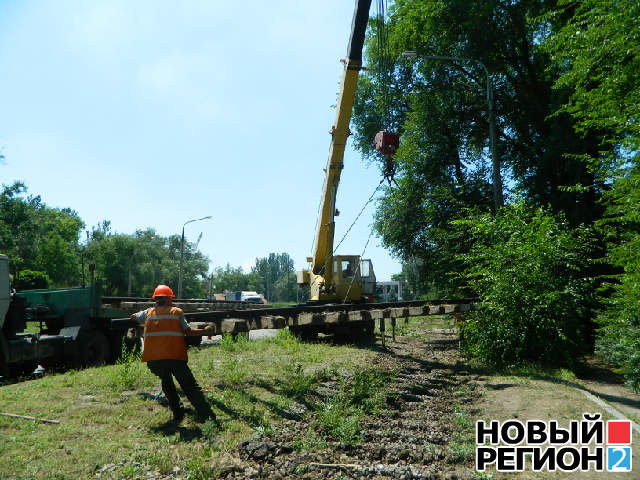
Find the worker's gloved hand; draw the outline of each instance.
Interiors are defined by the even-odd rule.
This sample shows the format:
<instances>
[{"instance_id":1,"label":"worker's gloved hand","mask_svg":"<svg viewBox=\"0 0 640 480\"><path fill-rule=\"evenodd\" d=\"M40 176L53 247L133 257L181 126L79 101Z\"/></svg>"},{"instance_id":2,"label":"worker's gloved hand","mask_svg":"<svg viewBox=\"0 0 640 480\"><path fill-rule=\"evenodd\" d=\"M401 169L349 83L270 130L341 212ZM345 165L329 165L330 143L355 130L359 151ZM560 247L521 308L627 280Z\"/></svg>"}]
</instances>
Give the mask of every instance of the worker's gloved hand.
<instances>
[{"instance_id":1,"label":"worker's gloved hand","mask_svg":"<svg viewBox=\"0 0 640 480\"><path fill-rule=\"evenodd\" d=\"M136 316L135 314L131 314L130 318L132 321L136 321Z\"/></svg>"}]
</instances>

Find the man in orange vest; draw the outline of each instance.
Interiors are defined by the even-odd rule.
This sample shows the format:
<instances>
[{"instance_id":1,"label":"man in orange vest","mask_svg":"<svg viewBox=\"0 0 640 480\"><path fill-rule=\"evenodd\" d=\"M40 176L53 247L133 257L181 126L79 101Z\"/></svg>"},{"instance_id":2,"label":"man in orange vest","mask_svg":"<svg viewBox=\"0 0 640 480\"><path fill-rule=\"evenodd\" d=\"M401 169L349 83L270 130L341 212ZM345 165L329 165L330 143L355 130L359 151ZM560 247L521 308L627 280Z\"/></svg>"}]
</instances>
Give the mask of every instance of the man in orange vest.
<instances>
[{"instance_id":1,"label":"man in orange vest","mask_svg":"<svg viewBox=\"0 0 640 480\"><path fill-rule=\"evenodd\" d=\"M144 323L144 343L142 357L142 361L146 363L151 372L161 379L162 389L167 399L175 422L179 422L183 419L185 412L174 384L173 377L177 380L186 396L197 411L198 420L203 421L209 419L216 420L215 415L211 409L201 389L188 366L187 348L185 336L196 336L204 334L204 329L192 329L186 321L182 310L171 305L174 295L170 287L163 285L157 285L152 298L157 302L155 306L131 315L131 319L140 323Z\"/></svg>"}]
</instances>

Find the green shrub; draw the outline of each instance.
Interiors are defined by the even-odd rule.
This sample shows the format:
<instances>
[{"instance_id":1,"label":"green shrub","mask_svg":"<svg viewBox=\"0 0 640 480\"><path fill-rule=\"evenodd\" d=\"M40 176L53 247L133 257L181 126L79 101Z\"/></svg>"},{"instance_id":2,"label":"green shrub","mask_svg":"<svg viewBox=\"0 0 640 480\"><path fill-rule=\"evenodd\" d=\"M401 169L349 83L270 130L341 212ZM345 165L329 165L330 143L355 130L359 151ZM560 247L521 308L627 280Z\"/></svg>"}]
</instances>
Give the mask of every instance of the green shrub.
<instances>
[{"instance_id":1,"label":"green shrub","mask_svg":"<svg viewBox=\"0 0 640 480\"><path fill-rule=\"evenodd\" d=\"M582 227L571 229L562 215L555 215L544 209L529 207L521 201L504 208L496 217L487 214L473 215L470 219L454 223L472 232L473 244L470 253L464 256L466 270L463 275L467 283L482 300L477 310L465 315L461 331L461 348L465 354L498 366L511 366L528 362L571 365L590 349L591 317L595 302L592 280L587 275L592 242L590 230Z\"/></svg>"}]
</instances>

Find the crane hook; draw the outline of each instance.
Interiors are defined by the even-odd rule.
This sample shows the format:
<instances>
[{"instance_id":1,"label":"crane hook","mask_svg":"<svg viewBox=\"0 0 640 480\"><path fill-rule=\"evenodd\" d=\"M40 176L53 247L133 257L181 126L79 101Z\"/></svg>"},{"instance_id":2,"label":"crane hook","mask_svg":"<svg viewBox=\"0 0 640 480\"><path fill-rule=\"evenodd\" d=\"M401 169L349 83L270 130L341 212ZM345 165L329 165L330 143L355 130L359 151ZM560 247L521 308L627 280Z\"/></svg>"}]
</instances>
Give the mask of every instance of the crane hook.
<instances>
[{"instance_id":1,"label":"crane hook","mask_svg":"<svg viewBox=\"0 0 640 480\"><path fill-rule=\"evenodd\" d=\"M385 130L382 130L375 135L375 149L382 154L384 158L383 179L388 181L389 185L393 182L397 184L394 178L396 166L393 157L399 145L399 134Z\"/></svg>"}]
</instances>

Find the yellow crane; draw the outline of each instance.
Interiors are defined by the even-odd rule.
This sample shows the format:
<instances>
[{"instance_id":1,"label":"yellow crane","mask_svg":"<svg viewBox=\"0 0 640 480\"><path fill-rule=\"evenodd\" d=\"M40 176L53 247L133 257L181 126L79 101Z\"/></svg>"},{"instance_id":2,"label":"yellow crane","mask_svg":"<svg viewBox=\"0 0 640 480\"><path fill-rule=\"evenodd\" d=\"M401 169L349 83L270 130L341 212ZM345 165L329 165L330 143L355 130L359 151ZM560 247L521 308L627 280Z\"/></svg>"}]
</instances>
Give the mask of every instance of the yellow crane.
<instances>
[{"instance_id":1,"label":"yellow crane","mask_svg":"<svg viewBox=\"0 0 640 480\"><path fill-rule=\"evenodd\" d=\"M297 272L298 285L309 288L310 301L327 302L360 302L366 299L372 300L375 287L375 274L370 260L361 260L358 255L333 255L334 245L335 218L339 213L336 207L336 196L343 166L344 151L349 134L349 126L359 72L362 68L362 53L371 0L356 0L351 32L346 58L343 60L344 66L337 106L335 122L330 131L332 137L321 203L321 207L314 247L313 256L307 259L311 268Z\"/></svg>"}]
</instances>

